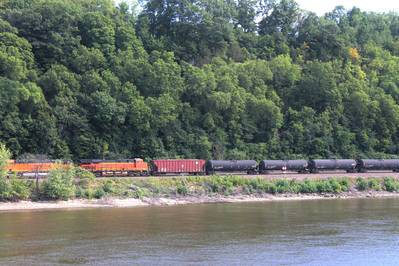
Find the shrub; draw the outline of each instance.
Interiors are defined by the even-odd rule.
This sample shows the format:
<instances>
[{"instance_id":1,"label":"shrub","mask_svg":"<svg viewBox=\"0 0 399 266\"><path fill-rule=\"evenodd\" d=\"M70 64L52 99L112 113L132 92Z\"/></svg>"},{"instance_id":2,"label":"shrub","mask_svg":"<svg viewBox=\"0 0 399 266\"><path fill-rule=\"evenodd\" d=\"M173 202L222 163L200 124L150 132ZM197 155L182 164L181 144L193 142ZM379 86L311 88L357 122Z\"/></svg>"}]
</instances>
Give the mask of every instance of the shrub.
<instances>
[{"instance_id":1,"label":"shrub","mask_svg":"<svg viewBox=\"0 0 399 266\"><path fill-rule=\"evenodd\" d=\"M32 194L32 190L31 185L29 181L12 178L8 180L6 179L1 179L0 177L0 200L7 201L11 201L26 200L30 198Z\"/></svg>"},{"instance_id":2,"label":"shrub","mask_svg":"<svg viewBox=\"0 0 399 266\"><path fill-rule=\"evenodd\" d=\"M88 199L93 199L95 196L95 189L91 187L89 187L85 189L85 192L84 197Z\"/></svg>"},{"instance_id":3,"label":"shrub","mask_svg":"<svg viewBox=\"0 0 399 266\"><path fill-rule=\"evenodd\" d=\"M289 192L290 190L290 184L288 180L284 179L281 179L277 180L275 184L276 184L276 187L277 193L282 193Z\"/></svg>"},{"instance_id":4,"label":"shrub","mask_svg":"<svg viewBox=\"0 0 399 266\"><path fill-rule=\"evenodd\" d=\"M255 190L255 191L259 189L264 190L265 188L263 183L265 183L264 181L259 178L255 178L257 179L249 179L248 181L248 185L251 191Z\"/></svg>"},{"instance_id":5,"label":"shrub","mask_svg":"<svg viewBox=\"0 0 399 266\"><path fill-rule=\"evenodd\" d=\"M388 177L384 179L384 186L386 191L393 192L398 190L398 182L391 177Z\"/></svg>"},{"instance_id":6,"label":"shrub","mask_svg":"<svg viewBox=\"0 0 399 266\"><path fill-rule=\"evenodd\" d=\"M320 193L330 193L334 192L333 188L330 182L328 181L330 180L319 180L321 181L317 182L317 191Z\"/></svg>"},{"instance_id":7,"label":"shrub","mask_svg":"<svg viewBox=\"0 0 399 266\"><path fill-rule=\"evenodd\" d=\"M258 193L262 192L267 193L276 193L277 189L275 184L271 182L261 178L257 178L255 179L242 179L243 183L242 187L247 192L245 193L250 194L254 192L258 192Z\"/></svg>"},{"instance_id":8,"label":"shrub","mask_svg":"<svg viewBox=\"0 0 399 266\"><path fill-rule=\"evenodd\" d=\"M185 195L184 196L188 194L188 189L186 185L184 184L179 184L177 187L177 193L181 195Z\"/></svg>"},{"instance_id":9,"label":"shrub","mask_svg":"<svg viewBox=\"0 0 399 266\"><path fill-rule=\"evenodd\" d=\"M75 177L79 179L79 185L84 187L88 187L93 183L95 179L95 175L91 172L90 172L86 169L80 167L76 167L75 170Z\"/></svg>"},{"instance_id":10,"label":"shrub","mask_svg":"<svg viewBox=\"0 0 399 266\"><path fill-rule=\"evenodd\" d=\"M368 187L371 189L378 191L382 189L381 184L381 183L378 179L372 178L373 179L369 179L368 182Z\"/></svg>"},{"instance_id":11,"label":"shrub","mask_svg":"<svg viewBox=\"0 0 399 266\"><path fill-rule=\"evenodd\" d=\"M105 193L112 193L110 194L114 193L115 189L115 183L111 180L106 180L103 184L102 188Z\"/></svg>"},{"instance_id":12,"label":"shrub","mask_svg":"<svg viewBox=\"0 0 399 266\"><path fill-rule=\"evenodd\" d=\"M5 146L4 144L0 143L0 200L8 200L10 197L11 186L9 182L6 178L7 178L7 170L8 160L10 159L10 155L11 155L9 151Z\"/></svg>"},{"instance_id":13,"label":"shrub","mask_svg":"<svg viewBox=\"0 0 399 266\"><path fill-rule=\"evenodd\" d=\"M301 184L301 188L300 192L305 193L314 193L318 192L317 183L316 181L310 180L306 180L302 183Z\"/></svg>"},{"instance_id":14,"label":"shrub","mask_svg":"<svg viewBox=\"0 0 399 266\"><path fill-rule=\"evenodd\" d=\"M330 184L330 186L332 190L332 192L337 193L343 192L342 191L341 184L334 178L333 178L328 181Z\"/></svg>"},{"instance_id":15,"label":"shrub","mask_svg":"<svg viewBox=\"0 0 399 266\"><path fill-rule=\"evenodd\" d=\"M363 191L368 189L368 182L363 178L359 178L361 177L357 178L356 183L356 187L359 191Z\"/></svg>"},{"instance_id":16,"label":"shrub","mask_svg":"<svg viewBox=\"0 0 399 266\"><path fill-rule=\"evenodd\" d=\"M342 191L349 191L350 187L350 182L348 178L344 178L339 181L339 182L341 186Z\"/></svg>"},{"instance_id":17,"label":"shrub","mask_svg":"<svg viewBox=\"0 0 399 266\"><path fill-rule=\"evenodd\" d=\"M97 190L100 189L102 190L102 188L100 188L94 189L90 187L91 188L85 188L78 186L77 186L75 190L75 197L79 198L92 199L96 197Z\"/></svg>"},{"instance_id":18,"label":"shrub","mask_svg":"<svg viewBox=\"0 0 399 266\"><path fill-rule=\"evenodd\" d=\"M238 176L233 176L229 178L231 179L231 181L233 185L233 186L238 187L236 186L241 186L245 185L246 181L246 179L242 177Z\"/></svg>"},{"instance_id":19,"label":"shrub","mask_svg":"<svg viewBox=\"0 0 399 266\"><path fill-rule=\"evenodd\" d=\"M7 169L8 161L10 160L11 156L11 154L4 144L0 143L0 179L2 179L6 178L7 174Z\"/></svg>"},{"instance_id":20,"label":"shrub","mask_svg":"<svg viewBox=\"0 0 399 266\"><path fill-rule=\"evenodd\" d=\"M149 190L144 188L138 188L131 194L126 195L129 196L133 196L135 198L141 199L150 195L151 194Z\"/></svg>"},{"instance_id":21,"label":"shrub","mask_svg":"<svg viewBox=\"0 0 399 266\"><path fill-rule=\"evenodd\" d=\"M267 187L268 192L272 194L276 194L277 192L277 188L276 184L273 183L269 183L269 185Z\"/></svg>"},{"instance_id":22,"label":"shrub","mask_svg":"<svg viewBox=\"0 0 399 266\"><path fill-rule=\"evenodd\" d=\"M293 179L293 180L290 181L289 186L289 192L294 193L299 193L301 190L301 185Z\"/></svg>"},{"instance_id":23,"label":"shrub","mask_svg":"<svg viewBox=\"0 0 399 266\"><path fill-rule=\"evenodd\" d=\"M7 180L4 178L0 178L0 200L5 201L5 200L9 200L10 196L11 196L10 191L11 193L11 186L9 180Z\"/></svg>"},{"instance_id":24,"label":"shrub","mask_svg":"<svg viewBox=\"0 0 399 266\"><path fill-rule=\"evenodd\" d=\"M277 188L276 184L273 183L268 181L262 180L259 183L259 189L264 192L273 194L277 193Z\"/></svg>"},{"instance_id":25,"label":"shrub","mask_svg":"<svg viewBox=\"0 0 399 266\"><path fill-rule=\"evenodd\" d=\"M53 199L57 200L58 199L67 200L73 197L75 193L75 186L74 182L75 172L75 168L71 167L66 168L57 168L50 171L48 175L48 179L44 182L43 193L45 198L49 199Z\"/></svg>"},{"instance_id":26,"label":"shrub","mask_svg":"<svg viewBox=\"0 0 399 266\"><path fill-rule=\"evenodd\" d=\"M105 191L100 187L96 189L94 193L94 197L97 199L99 199L103 197L104 195L105 197Z\"/></svg>"},{"instance_id":27,"label":"shrub","mask_svg":"<svg viewBox=\"0 0 399 266\"><path fill-rule=\"evenodd\" d=\"M82 187L78 186L75 191L75 197L78 198L86 198L86 189L85 189Z\"/></svg>"},{"instance_id":28,"label":"shrub","mask_svg":"<svg viewBox=\"0 0 399 266\"><path fill-rule=\"evenodd\" d=\"M223 177L220 176L216 177L209 179L206 186L208 186L210 191L210 192L217 193L222 193L226 195L231 194L233 191L234 186L231 178L229 177Z\"/></svg>"},{"instance_id":29,"label":"shrub","mask_svg":"<svg viewBox=\"0 0 399 266\"><path fill-rule=\"evenodd\" d=\"M9 200L26 200L30 198L31 196L31 188L28 182L28 181L17 179L12 178L10 181L11 185L11 194L12 198Z\"/></svg>"}]
</instances>

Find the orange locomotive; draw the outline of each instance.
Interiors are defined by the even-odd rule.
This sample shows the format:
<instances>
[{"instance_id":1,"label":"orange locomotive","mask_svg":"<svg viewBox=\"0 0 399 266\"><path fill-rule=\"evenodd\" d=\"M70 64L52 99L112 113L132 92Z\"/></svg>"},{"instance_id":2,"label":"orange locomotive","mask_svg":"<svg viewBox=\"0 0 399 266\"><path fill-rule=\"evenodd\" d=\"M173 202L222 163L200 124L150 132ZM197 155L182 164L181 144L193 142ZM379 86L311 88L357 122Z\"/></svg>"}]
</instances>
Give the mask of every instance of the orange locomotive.
<instances>
[{"instance_id":1,"label":"orange locomotive","mask_svg":"<svg viewBox=\"0 0 399 266\"><path fill-rule=\"evenodd\" d=\"M94 159L90 160L81 160L79 166L93 173L97 176L116 176L127 175L129 176L148 175L148 164L141 159L137 158L135 159L113 160L100 160Z\"/></svg>"},{"instance_id":2,"label":"orange locomotive","mask_svg":"<svg viewBox=\"0 0 399 266\"><path fill-rule=\"evenodd\" d=\"M49 171L58 167L65 167L69 165L69 163L67 162L59 162L51 160L10 160L7 166L7 170L9 174L13 174L14 173L18 175L18 176L31 175L46 175Z\"/></svg>"}]
</instances>

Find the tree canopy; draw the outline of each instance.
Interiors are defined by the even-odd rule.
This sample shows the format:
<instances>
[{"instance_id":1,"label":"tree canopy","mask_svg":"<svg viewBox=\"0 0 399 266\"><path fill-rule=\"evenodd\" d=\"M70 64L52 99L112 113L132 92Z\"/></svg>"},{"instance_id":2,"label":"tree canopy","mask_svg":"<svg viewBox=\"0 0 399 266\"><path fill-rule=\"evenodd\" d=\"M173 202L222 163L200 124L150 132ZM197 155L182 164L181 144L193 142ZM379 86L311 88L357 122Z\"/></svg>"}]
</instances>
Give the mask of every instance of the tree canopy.
<instances>
[{"instance_id":1,"label":"tree canopy","mask_svg":"<svg viewBox=\"0 0 399 266\"><path fill-rule=\"evenodd\" d=\"M142 0L140 12L124 2L116 6L112 0L34 0L30 1L4 0L0 5L0 139L16 157L26 153L46 154L54 158L122 158L126 157L161 158L190 157L224 159L304 158L313 157L383 157L392 156L399 153L399 15L395 13L377 13L339 7L322 16L303 10L292 0Z\"/></svg>"}]
</instances>

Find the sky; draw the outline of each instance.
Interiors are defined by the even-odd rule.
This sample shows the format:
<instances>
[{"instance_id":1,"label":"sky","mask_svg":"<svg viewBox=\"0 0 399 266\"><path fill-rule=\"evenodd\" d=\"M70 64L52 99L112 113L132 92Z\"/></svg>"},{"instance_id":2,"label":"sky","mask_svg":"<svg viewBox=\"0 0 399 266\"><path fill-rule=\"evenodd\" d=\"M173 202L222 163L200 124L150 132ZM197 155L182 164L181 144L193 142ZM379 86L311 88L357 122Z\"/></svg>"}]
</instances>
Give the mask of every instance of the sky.
<instances>
[{"instance_id":1,"label":"sky","mask_svg":"<svg viewBox=\"0 0 399 266\"><path fill-rule=\"evenodd\" d=\"M346 9L350 9L354 6L358 7L364 11L387 12L392 11L399 12L399 0L296 0L299 4L301 8L307 10L312 11L318 14L318 15L322 15L327 12L332 11L336 6L341 5L345 7Z\"/></svg>"},{"instance_id":2,"label":"sky","mask_svg":"<svg viewBox=\"0 0 399 266\"><path fill-rule=\"evenodd\" d=\"M323 15L327 12L332 11L336 6L341 5L345 7L346 9L350 9L355 6L359 8L364 11L387 12L393 11L399 13L399 0L296 0L299 4L301 9L312 11L319 15ZM118 4L124 0L113 0ZM132 0L127 0L127 2L132 2Z\"/></svg>"}]
</instances>

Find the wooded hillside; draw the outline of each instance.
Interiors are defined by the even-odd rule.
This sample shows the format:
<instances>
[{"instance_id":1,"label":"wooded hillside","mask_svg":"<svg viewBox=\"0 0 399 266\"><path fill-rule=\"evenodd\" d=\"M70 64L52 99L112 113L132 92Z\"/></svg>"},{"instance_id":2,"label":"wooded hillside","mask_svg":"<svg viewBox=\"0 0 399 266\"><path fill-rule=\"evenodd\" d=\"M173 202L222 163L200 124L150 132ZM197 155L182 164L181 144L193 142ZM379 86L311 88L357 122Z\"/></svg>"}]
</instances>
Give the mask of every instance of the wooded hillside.
<instances>
[{"instance_id":1,"label":"wooded hillside","mask_svg":"<svg viewBox=\"0 0 399 266\"><path fill-rule=\"evenodd\" d=\"M365 13L357 8L348 11L338 7L321 17L301 9L293 0L145 0L140 13L133 12L125 2L117 6L110 0L3 0L0 4L0 139L17 157L24 153L47 154L54 158L121 158L125 157L166 158L178 157L240 159L331 157L383 157L399 153L399 14Z\"/></svg>"}]
</instances>

